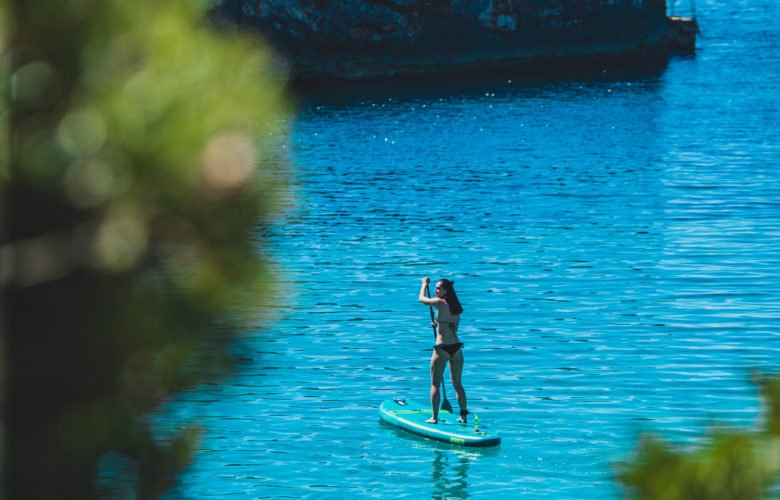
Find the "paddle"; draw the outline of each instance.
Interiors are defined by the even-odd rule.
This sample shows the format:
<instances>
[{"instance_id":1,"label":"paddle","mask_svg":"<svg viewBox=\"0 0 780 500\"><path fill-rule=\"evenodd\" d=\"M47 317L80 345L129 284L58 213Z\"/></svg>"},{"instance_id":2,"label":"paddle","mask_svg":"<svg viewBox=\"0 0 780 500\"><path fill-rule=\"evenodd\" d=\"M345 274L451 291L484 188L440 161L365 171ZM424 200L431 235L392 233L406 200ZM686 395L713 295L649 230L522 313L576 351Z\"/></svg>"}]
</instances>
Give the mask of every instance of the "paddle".
<instances>
[{"instance_id":1,"label":"paddle","mask_svg":"<svg viewBox=\"0 0 780 500\"><path fill-rule=\"evenodd\" d=\"M440 387L442 395L443 400L441 405L441 409L448 412L452 413L453 409L450 403L447 399L443 379ZM432 306L429 306L431 321L435 323L435 320ZM426 297L430 298L430 294L428 284L426 284L426 288L425 293L426 293ZM434 336L436 342L436 329L435 325L432 325Z\"/></svg>"}]
</instances>

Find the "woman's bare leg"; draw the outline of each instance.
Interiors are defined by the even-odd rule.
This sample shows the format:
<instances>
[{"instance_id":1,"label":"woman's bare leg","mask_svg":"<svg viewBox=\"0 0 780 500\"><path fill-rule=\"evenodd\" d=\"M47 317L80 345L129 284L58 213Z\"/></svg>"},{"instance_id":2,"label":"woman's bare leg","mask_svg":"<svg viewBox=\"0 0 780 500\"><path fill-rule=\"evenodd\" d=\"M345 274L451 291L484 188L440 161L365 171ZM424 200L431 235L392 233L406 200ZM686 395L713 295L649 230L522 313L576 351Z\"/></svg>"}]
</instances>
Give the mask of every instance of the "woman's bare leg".
<instances>
[{"instance_id":1,"label":"woman's bare leg","mask_svg":"<svg viewBox=\"0 0 780 500\"><path fill-rule=\"evenodd\" d=\"M466 394L462 384L462 373L464 364L464 360L462 350L458 350L450 360L450 370L453 386L456 392L457 401L460 409L461 416L459 420L465 422L466 420L467 404Z\"/></svg>"},{"instance_id":2,"label":"woman's bare leg","mask_svg":"<svg viewBox=\"0 0 780 500\"><path fill-rule=\"evenodd\" d=\"M440 356L435 348L431 358L430 370L431 374L431 381L430 396L432 411L432 418L426 421L430 423L437 423L438 419L439 406L440 402L440 395L439 388L442 382L442 378L447 360Z\"/></svg>"}]
</instances>

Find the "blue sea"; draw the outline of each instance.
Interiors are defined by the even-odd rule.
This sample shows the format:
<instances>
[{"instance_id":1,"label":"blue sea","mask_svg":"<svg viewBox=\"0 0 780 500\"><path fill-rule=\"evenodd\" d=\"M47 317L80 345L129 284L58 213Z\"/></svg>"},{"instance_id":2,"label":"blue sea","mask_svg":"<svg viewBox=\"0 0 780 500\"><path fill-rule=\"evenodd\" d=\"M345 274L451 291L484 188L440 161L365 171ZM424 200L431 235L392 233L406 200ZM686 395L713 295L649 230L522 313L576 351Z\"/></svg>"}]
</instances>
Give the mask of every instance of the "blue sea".
<instances>
[{"instance_id":1,"label":"blue sea","mask_svg":"<svg viewBox=\"0 0 780 500\"><path fill-rule=\"evenodd\" d=\"M702 30L695 56L674 56L665 67L630 71L608 70L533 79L517 71L481 79L343 86L301 96L284 147L295 167L290 205L267 242L282 295L268 322L247 333L236 350L243 362L239 371L219 385L203 386L174 398L156 416L164 425L198 421L206 432L194 462L171 493L170 498L620 498L624 493L614 477L617 464L630 457L642 432L654 432L682 446L697 446L712 423L749 429L760 426L761 410L751 371L780 372L780 3L775 0L698 0L695 10ZM427 402L432 334L427 309L415 300L423 276L452 278L464 307L460 332L465 360L464 381L471 411L503 436L499 448L467 449L417 438L381 423L376 412L382 400L398 396ZM453 389L449 383L444 388L456 408Z\"/></svg>"}]
</instances>

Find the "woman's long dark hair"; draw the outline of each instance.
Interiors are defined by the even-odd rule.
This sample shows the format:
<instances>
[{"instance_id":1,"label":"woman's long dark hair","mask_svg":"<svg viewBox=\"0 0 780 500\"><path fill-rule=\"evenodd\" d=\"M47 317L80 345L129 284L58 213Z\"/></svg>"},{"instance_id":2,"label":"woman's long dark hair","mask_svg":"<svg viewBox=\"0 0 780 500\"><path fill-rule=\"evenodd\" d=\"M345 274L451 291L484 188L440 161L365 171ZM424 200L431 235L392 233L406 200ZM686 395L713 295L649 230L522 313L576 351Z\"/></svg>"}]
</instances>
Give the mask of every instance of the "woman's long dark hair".
<instances>
[{"instance_id":1,"label":"woman's long dark hair","mask_svg":"<svg viewBox=\"0 0 780 500\"><path fill-rule=\"evenodd\" d=\"M458 298L454 288L454 282L446 279L441 279L438 283L442 286L445 292L445 300L449 307L451 314L456 315L461 314L464 310Z\"/></svg>"}]
</instances>

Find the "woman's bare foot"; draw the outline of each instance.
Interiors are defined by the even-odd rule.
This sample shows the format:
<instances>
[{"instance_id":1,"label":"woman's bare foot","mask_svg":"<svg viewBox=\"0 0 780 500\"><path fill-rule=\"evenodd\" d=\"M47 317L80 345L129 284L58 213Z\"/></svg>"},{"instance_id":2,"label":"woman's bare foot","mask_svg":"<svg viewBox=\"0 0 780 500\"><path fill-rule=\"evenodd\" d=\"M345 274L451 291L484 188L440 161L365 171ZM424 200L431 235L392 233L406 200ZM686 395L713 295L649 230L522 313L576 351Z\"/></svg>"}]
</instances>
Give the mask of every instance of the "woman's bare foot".
<instances>
[{"instance_id":1,"label":"woman's bare foot","mask_svg":"<svg viewBox=\"0 0 780 500\"><path fill-rule=\"evenodd\" d=\"M438 422L437 418L433 417L432 417L424 422L428 423L437 424Z\"/></svg>"}]
</instances>

